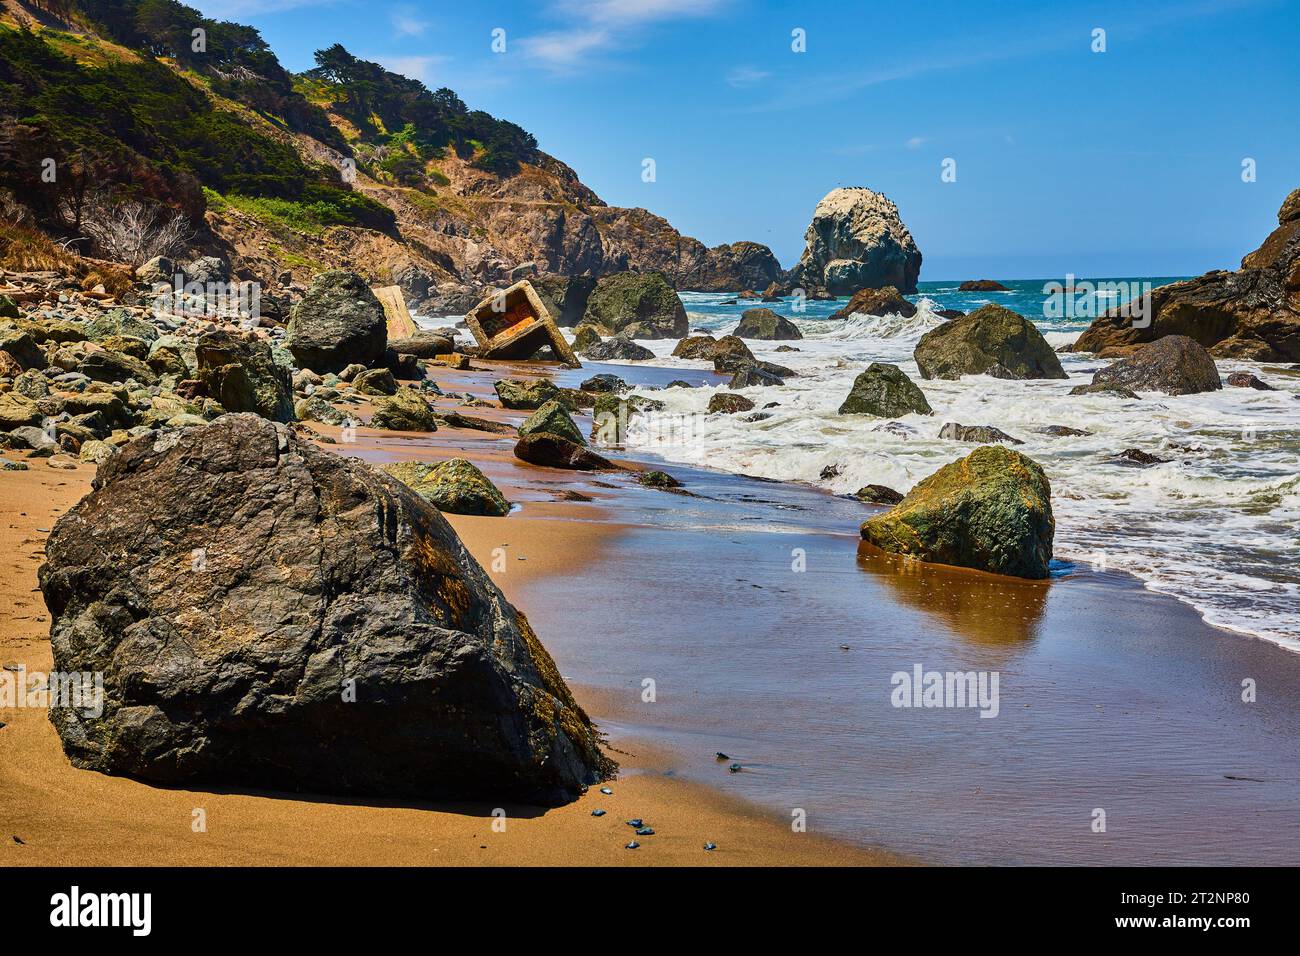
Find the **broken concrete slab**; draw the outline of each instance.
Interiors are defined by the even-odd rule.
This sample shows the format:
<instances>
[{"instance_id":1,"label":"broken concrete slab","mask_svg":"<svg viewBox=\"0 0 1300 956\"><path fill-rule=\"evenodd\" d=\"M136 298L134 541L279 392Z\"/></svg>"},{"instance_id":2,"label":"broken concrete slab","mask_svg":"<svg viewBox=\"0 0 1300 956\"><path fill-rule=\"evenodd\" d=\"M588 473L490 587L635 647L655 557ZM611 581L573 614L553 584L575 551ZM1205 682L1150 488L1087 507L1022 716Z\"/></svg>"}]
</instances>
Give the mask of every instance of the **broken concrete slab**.
<instances>
[{"instance_id":1,"label":"broken concrete slab","mask_svg":"<svg viewBox=\"0 0 1300 956\"><path fill-rule=\"evenodd\" d=\"M580 362L559 330L539 295L527 280L522 280L485 298L466 315L466 322L479 346L479 357L483 359L528 359L540 349L549 345L559 360L568 367L581 368Z\"/></svg>"}]
</instances>

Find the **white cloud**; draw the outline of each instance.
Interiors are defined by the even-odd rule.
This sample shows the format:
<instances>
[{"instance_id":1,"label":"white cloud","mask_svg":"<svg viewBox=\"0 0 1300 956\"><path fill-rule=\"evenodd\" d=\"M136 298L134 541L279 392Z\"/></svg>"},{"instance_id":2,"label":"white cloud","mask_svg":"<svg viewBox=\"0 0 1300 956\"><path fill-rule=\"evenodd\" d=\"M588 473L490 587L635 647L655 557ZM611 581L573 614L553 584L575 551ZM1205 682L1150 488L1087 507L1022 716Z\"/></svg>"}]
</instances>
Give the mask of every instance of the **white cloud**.
<instances>
[{"instance_id":1,"label":"white cloud","mask_svg":"<svg viewBox=\"0 0 1300 956\"><path fill-rule=\"evenodd\" d=\"M573 67L590 52L609 46L612 39L610 32L600 27L582 30L560 30L520 39L518 43L528 57L539 61L556 70L566 70Z\"/></svg>"},{"instance_id":2,"label":"white cloud","mask_svg":"<svg viewBox=\"0 0 1300 956\"><path fill-rule=\"evenodd\" d=\"M770 72L746 66L733 68L726 76L726 82L734 88L740 89L752 86L771 76Z\"/></svg>"},{"instance_id":3,"label":"white cloud","mask_svg":"<svg viewBox=\"0 0 1300 956\"><path fill-rule=\"evenodd\" d=\"M905 145L909 150L914 150L918 149L928 141L928 137L914 136L906 140Z\"/></svg>"},{"instance_id":4,"label":"white cloud","mask_svg":"<svg viewBox=\"0 0 1300 956\"><path fill-rule=\"evenodd\" d=\"M420 81L428 85L432 85L433 68L449 59L445 56L433 55L413 55L379 54L372 57L388 70Z\"/></svg>"},{"instance_id":5,"label":"white cloud","mask_svg":"<svg viewBox=\"0 0 1300 956\"><path fill-rule=\"evenodd\" d=\"M394 7L390 12L390 21L394 30L399 37L412 36L420 36L428 29L429 22L418 17L414 9L408 6Z\"/></svg>"},{"instance_id":6,"label":"white cloud","mask_svg":"<svg viewBox=\"0 0 1300 956\"><path fill-rule=\"evenodd\" d=\"M647 25L655 22L710 16L726 5L730 0L562 0L553 9L571 23L566 27L519 39L517 43L527 57L556 72L570 72L581 62L585 65L590 62L589 54L601 51L610 52L633 44Z\"/></svg>"}]
</instances>

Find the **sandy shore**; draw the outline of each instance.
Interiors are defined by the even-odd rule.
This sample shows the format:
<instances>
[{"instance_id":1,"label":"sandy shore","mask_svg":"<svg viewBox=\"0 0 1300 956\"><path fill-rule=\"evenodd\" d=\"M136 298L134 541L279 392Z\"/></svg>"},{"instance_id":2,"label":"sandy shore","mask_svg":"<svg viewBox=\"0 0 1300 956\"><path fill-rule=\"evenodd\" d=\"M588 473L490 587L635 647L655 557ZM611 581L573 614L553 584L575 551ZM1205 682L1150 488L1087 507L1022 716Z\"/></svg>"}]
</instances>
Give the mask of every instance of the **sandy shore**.
<instances>
[{"instance_id":1,"label":"sandy shore","mask_svg":"<svg viewBox=\"0 0 1300 956\"><path fill-rule=\"evenodd\" d=\"M360 801L296 795L166 789L73 768L64 756L44 710L6 708L0 716L0 861L5 865L871 865L904 862L888 854L863 850L810 833L794 833L779 816L670 775L671 760L649 740L610 739L623 771L606 795L596 790L558 810L506 805L504 827L487 805ZM57 470L37 459L26 472L4 472L0 528L0 664L44 673L52 667L48 617L35 580L49 527L90 488L94 467L83 463L74 471ZM573 573L615 544L619 526L582 520L601 504L537 501L521 516L500 519L451 516L469 549L510 597L514 588L550 574ZM437 453L423 442L419 457L464 453L479 462L509 494L524 483L509 478L532 470L503 456L496 435L442 430ZM354 454L400 457L382 449L402 438L362 429ZM633 835L624 820L639 816L658 831L634 851L624 848ZM601 701L578 688L574 690L599 723ZM493 572L493 550L504 547L508 559ZM706 841L718 844L714 852L703 851Z\"/></svg>"}]
</instances>

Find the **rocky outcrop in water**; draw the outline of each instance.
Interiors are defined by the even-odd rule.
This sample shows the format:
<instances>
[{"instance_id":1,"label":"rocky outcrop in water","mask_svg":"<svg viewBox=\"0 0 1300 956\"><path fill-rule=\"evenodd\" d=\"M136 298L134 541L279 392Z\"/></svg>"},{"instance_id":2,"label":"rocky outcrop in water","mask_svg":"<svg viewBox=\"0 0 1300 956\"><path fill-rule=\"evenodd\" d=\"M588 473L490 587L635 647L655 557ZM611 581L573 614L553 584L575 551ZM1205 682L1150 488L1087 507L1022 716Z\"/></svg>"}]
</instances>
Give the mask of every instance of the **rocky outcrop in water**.
<instances>
[{"instance_id":1,"label":"rocky outcrop in water","mask_svg":"<svg viewBox=\"0 0 1300 956\"><path fill-rule=\"evenodd\" d=\"M51 644L57 669L104 673L104 711L96 720L73 708L54 708L50 716L70 758L77 767L186 787L239 787L352 795L561 802L615 770L600 750L597 735L524 616L507 602L438 511L398 481L297 438L291 429L252 415L226 415L212 425L138 439L102 465L96 489L60 519L49 538L39 582L52 617Z\"/></svg>"},{"instance_id":2,"label":"rocky outcrop in water","mask_svg":"<svg viewBox=\"0 0 1300 956\"><path fill-rule=\"evenodd\" d=\"M1172 335L1143 346L1131 354L1094 374L1092 386L1102 388L1120 388L1136 391L1154 391L1174 395L1190 394L1221 389L1222 383L1216 366L1210 354L1200 345L1189 337Z\"/></svg>"},{"instance_id":3,"label":"rocky outcrop in water","mask_svg":"<svg viewBox=\"0 0 1300 956\"><path fill-rule=\"evenodd\" d=\"M1026 578L1047 578L1055 528L1048 480L1042 469L1028 457L998 444L980 447L965 458L948 464L917 484L898 505L885 514L871 518L861 525L862 538L883 550L925 561Z\"/></svg>"},{"instance_id":4,"label":"rocky outcrop in water","mask_svg":"<svg viewBox=\"0 0 1300 956\"><path fill-rule=\"evenodd\" d=\"M839 414L865 414L882 417L894 418L913 413L929 415L933 412L922 390L911 381L903 371L893 364L876 362L856 377L850 392L838 410Z\"/></svg>"},{"instance_id":5,"label":"rocky outcrop in water","mask_svg":"<svg viewBox=\"0 0 1300 956\"><path fill-rule=\"evenodd\" d=\"M789 319L767 308L746 309L733 335L742 339L781 341L798 340L804 338L798 327Z\"/></svg>"},{"instance_id":6,"label":"rocky outcrop in water","mask_svg":"<svg viewBox=\"0 0 1300 956\"><path fill-rule=\"evenodd\" d=\"M1197 278L1156 288L1151 292L1149 324L1136 328L1130 311L1121 306L1098 318L1073 346L1073 351L1098 353L1107 356L1127 354L1143 344L1173 335L1190 337L1216 357L1261 361L1300 362L1300 188L1289 194L1278 213L1279 224L1258 249L1243 258L1240 271L1212 271Z\"/></svg>"},{"instance_id":7,"label":"rocky outcrop in water","mask_svg":"<svg viewBox=\"0 0 1300 956\"><path fill-rule=\"evenodd\" d=\"M524 461L541 466L575 470L606 470L614 467L610 461L587 448L567 438L546 432L534 432L520 438L513 450L514 455Z\"/></svg>"},{"instance_id":8,"label":"rocky outcrop in water","mask_svg":"<svg viewBox=\"0 0 1300 956\"><path fill-rule=\"evenodd\" d=\"M907 318L914 316L917 311L916 306L904 299L893 285L877 289L863 289L854 293L846 305L829 317L835 320L847 319L855 314L874 316L882 316L894 314Z\"/></svg>"},{"instance_id":9,"label":"rocky outcrop in water","mask_svg":"<svg viewBox=\"0 0 1300 956\"><path fill-rule=\"evenodd\" d=\"M1056 354L1035 326L1021 315L996 304L988 304L969 314L949 321L922 336L913 353L923 379L957 379L965 375L987 374L1009 379L1063 379L1067 377Z\"/></svg>"},{"instance_id":10,"label":"rocky outcrop in water","mask_svg":"<svg viewBox=\"0 0 1300 956\"><path fill-rule=\"evenodd\" d=\"M587 300L584 322L603 326L612 332L626 337L648 339L679 338L687 333L688 325L685 310L680 299L663 274L655 272L637 273L628 272L604 277L599 281Z\"/></svg>"},{"instance_id":11,"label":"rocky outcrop in water","mask_svg":"<svg viewBox=\"0 0 1300 956\"><path fill-rule=\"evenodd\" d=\"M518 429L518 435L522 437L539 432L549 433L569 440L579 445L585 445L586 441L566 409L560 402L554 400L543 403Z\"/></svg>"},{"instance_id":12,"label":"rocky outcrop in water","mask_svg":"<svg viewBox=\"0 0 1300 956\"><path fill-rule=\"evenodd\" d=\"M861 289L893 286L905 294L915 293L922 257L910 233L902 222L895 204L882 195L869 189L856 187L832 189L818 204L805 235L805 250L791 274L794 283L806 289L822 289L833 295L851 295Z\"/></svg>"}]
</instances>

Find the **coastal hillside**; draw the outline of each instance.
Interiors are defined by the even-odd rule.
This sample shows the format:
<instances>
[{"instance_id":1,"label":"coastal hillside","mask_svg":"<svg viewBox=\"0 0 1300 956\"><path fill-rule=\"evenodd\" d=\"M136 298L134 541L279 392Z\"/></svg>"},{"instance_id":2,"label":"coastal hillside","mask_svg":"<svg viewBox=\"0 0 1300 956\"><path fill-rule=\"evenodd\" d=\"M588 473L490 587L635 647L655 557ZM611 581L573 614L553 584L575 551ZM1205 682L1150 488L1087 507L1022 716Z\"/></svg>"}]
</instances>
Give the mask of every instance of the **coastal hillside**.
<instances>
[{"instance_id":1,"label":"coastal hillside","mask_svg":"<svg viewBox=\"0 0 1300 956\"><path fill-rule=\"evenodd\" d=\"M316 53L317 66L299 75L287 72L254 28L212 20L174 0L2 0L0 20L0 210L5 249L31 249L44 237L79 253L135 265L157 254L205 253L228 260L236 274L274 288L304 285L313 273L336 267L354 268L375 282L400 284L417 305L454 310L464 307L486 287L522 272L599 275L626 270L660 270L680 290L715 291L765 287L783 275L769 249L749 241L709 248L647 210L609 207L564 163L540 150L533 135L515 123L470 108L450 89L429 90L423 84L356 57L339 44ZM127 210L131 220L147 220L164 241L112 234ZM51 262L8 260L8 268L52 268Z\"/></svg>"}]
</instances>

